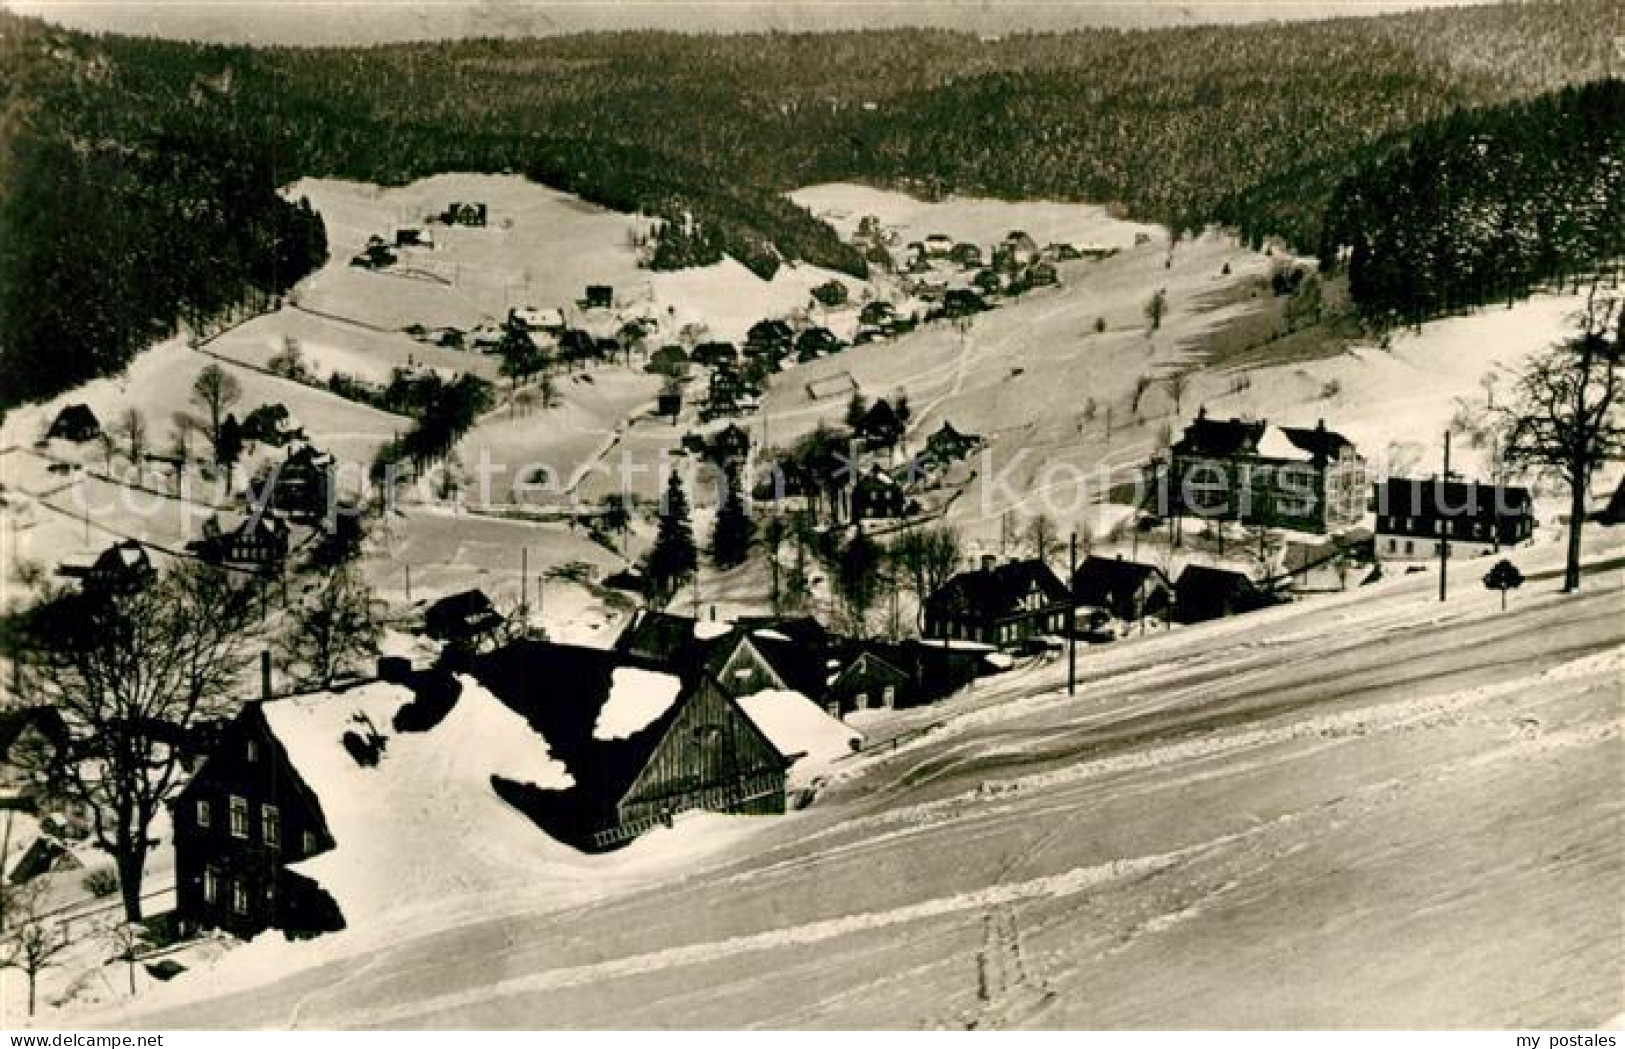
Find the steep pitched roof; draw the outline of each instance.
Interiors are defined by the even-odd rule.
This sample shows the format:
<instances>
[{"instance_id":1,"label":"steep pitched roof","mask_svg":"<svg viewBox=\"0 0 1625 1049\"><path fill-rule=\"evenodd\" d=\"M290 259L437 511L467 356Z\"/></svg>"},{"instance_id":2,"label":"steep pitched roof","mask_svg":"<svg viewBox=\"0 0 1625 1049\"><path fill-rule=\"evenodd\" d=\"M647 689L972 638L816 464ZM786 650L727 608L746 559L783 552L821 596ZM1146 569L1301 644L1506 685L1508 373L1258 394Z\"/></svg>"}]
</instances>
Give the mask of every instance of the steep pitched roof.
<instances>
[{"instance_id":1,"label":"steep pitched roof","mask_svg":"<svg viewBox=\"0 0 1625 1049\"><path fill-rule=\"evenodd\" d=\"M1134 593L1149 580L1159 581L1165 586L1170 585L1163 572L1155 566L1125 559L1088 556L1072 579L1072 594L1080 602L1087 605L1103 605L1111 603L1113 597L1119 598Z\"/></svg>"},{"instance_id":2,"label":"steep pitched roof","mask_svg":"<svg viewBox=\"0 0 1625 1049\"><path fill-rule=\"evenodd\" d=\"M586 810L605 814L624 796L645 768L686 704L705 681L716 682L703 667L689 666L672 673L617 653L583 647L522 640L476 659L470 674L506 706L523 717L546 742L549 752L564 764L574 779L577 800ZM618 727L607 729L606 714L619 689L641 689L651 677L670 676L675 686L667 702L647 704L640 716L612 715Z\"/></svg>"},{"instance_id":3,"label":"steep pitched roof","mask_svg":"<svg viewBox=\"0 0 1625 1049\"><path fill-rule=\"evenodd\" d=\"M663 665L693 662L695 651L704 647L696 635L698 620L693 617L657 611L639 610L617 638L612 649L622 655Z\"/></svg>"},{"instance_id":4,"label":"steep pitched roof","mask_svg":"<svg viewBox=\"0 0 1625 1049\"><path fill-rule=\"evenodd\" d=\"M1208 418L1204 409L1186 427L1182 438L1171 447L1176 455L1225 456L1251 454L1257 447L1266 430L1266 423L1234 419L1221 420Z\"/></svg>"},{"instance_id":5,"label":"steep pitched roof","mask_svg":"<svg viewBox=\"0 0 1625 1049\"><path fill-rule=\"evenodd\" d=\"M822 695L826 682L822 646L812 646L766 628L749 631L738 631L724 644L719 644L707 666L713 671L718 671L741 643L747 641L768 664L789 689L810 696Z\"/></svg>"},{"instance_id":6,"label":"steep pitched roof","mask_svg":"<svg viewBox=\"0 0 1625 1049\"><path fill-rule=\"evenodd\" d=\"M1048 565L1035 559L1026 559L960 573L954 576L929 599L934 604L942 603L971 608L986 616L1002 616L1016 611L1019 601L1036 585L1050 602L1066 602L1068 595L1065 587Z\"/></svg>"},{"instance_id":7,"label":"steep pitched roof","mask_svg":"<svg viewBox=\"0 0 1625 1049\"><path fill-rule=\"evenodd\" d=\"M1392 478L1376 483L1374 492L1378 514L1421 517L1432 520L1465 515L1477 518L1490 518L1496 516L1520 516L1531 511L1532 499L1526 488L1435 477L1427 479Z\"/></svg>"},{"instance_id":8,"label":"steep pitched roof","mask_svg":"<svg viewBox=\"0 0 1625 1049\"><path fill-rule=\"evenodd\" d=\"M1323 422L1311 428L1280 427L1281 431L1292 444L1318 460L1329 460L1338 458L1345 450L1353 450L1353 444L1339 433L1326 429Z\"/></svg>"},{"instance_id":9,"label":"steep pitched roof","mask_svg":"<svg viewBox=\"0 0 1625 1049\"><path fill-rule=\"evenodd\" d=\"M66 742L68 737L67 727L60 713L55 708L42 706L0 711L0 760L9 760L12 747L16 742L31 726L55 745L60 746Z\"/></svg>"},{"instance_id":10,"label":"steep pitched roof","mask_svg":"<svg viewBox=\"0 0 1625 1049\"><path fill-rule=\"evenodd\" d=\"M634 665L615 653L591 648L522 640L475 659L469 673L506 706L520 715L546 741L549 751L566 765L585 796L610 805L620 797L644 766L681 703L677 701L638 730L620 739L597 739L595 729L614 688L615 669Z\"/></svg>"},{"instance_id":11,"label":"steep pitched roof","mask_svg":"<svg viewBox=\"0 0 1625 1049\"><path fill-rule=\"evenodd\" d=\"M1258 588L1247 575L1241 572L1205 565L1193 564L1185 567L1176 584L1176 591L1182 598L1195 595L1232 596L1255 593Z\"/></svg>"}]
</instances>

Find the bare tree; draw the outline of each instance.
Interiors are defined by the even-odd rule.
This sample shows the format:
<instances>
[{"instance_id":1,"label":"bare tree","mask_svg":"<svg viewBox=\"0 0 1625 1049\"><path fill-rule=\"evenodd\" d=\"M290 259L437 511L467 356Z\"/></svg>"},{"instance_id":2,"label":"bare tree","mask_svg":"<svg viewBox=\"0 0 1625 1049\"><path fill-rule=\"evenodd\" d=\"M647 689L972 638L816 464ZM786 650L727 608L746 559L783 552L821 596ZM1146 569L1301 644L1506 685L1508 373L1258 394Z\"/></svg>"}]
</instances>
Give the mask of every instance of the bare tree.
<instances>
[{"instance_id":1,"label":"bare tree","mask_svg":"<svg viewBox=\"0 0 1625 1049\"><path fill-rule=\"evenodd\" d=\"M1572 593L1580 587L1581 537L1587 510L1587 491L1594 471L1607 459L1625 453L1625 426L1619 418L1622 344L1625 340L1625 305L1617 294L1606 294L1594 283L1576 320L1579 332L1531 360L1515 383L1511 405L1498 409L1511 420L1504 457L1513 464L1559 470L1570 491L1570 507L1563 591Z\"/></svg>"},{"instance_id":2,"label":"bare tree","mask_svg":"<svg viewBox=\"0 0 1625 1049\"><path fill-rule=\"evenodd\" d=\"M56 957L69 945L60 930L52 929L41 908L41 887L35 884L27 886L20 892L18 903L19 920L0 944L0 969L15 968L24 973L28 983L28 1015L33 1016L36 1011L37 983L40 974L57 964Z\"/></svg>"},{"instance_id":3,"label":"bare tree","mask_svg":"<svg viewBox=\"0 0 1625 1049\"><path fill-rule=\"evenodd\" d=\"M218 442L221 425L227 413L242 399L241 383L218 363L212 362L199 371L191 392L191 401L207 413L208 435L211 445Z\"/></svg>"},{"instance_id":4,"label":"bare tree","mask_svg":"<svg viewBox=\"0 0 1625 1049\"><path fill-rule=\"evenodd\" d=\"M139 409L132 407L124 412L117 425L117 436L122 439L127 456L138 472L150 445L148 426L144 415Z\"/></svg>"},{"instance_id":5,"label":"bare tree","mask_svg":"<svg viewBox=\"0 0 1625 1049\"><path fill-rule=\"evenodd\" d=\"M141 924L133 922L121 922L105 930L104 935L107 942L114 952L112 960L126 963L129 989L131 997L137 995L137 965L142 947L145 945L145 928Z\"/></svg>"},{"instance_id":6,"label":"bare tree","mask_svg":"<svg viewBox=\"0 0 1625 1049\"><path fill-rule=\"evenodd\" d=\"M1025 530L1026 542L1034 557L1047 564L1051 556L1059 546L1059 533L1054 521L1047 514L1039 513L1030 519Z\"/></svg>"},{"instance_id":7,"label":"bare tree","mask_svg":"<svg viewBox=\"0 0 1625 1049\"><path fill-rule=\"evenodd\" d=\"M1190 379L1188 371L1174 371L1163 380L1163 388L1173 404L1176 418L1182 414L1182 401L1189 388Z\"/></svg>"},{"instance_id":8,"label":"bare tree","mask_svg":"<svg viewBox=\"0 0 1625 1049\"><path fill-rule=\"evenodd\" d=\"M1138 416L1140 406L1144 396L1150 389L1154 382L1150 375L1142 374L1136 378L1131 400L1131 415Z\"/></svg>"},{"instance_id":9,"label":"bare tree","mask_svg":"<svg viewBox=\"0 0 1625 1049\"><path fill-rule=\"evenodd\" d=\"M180 743L206 718L233 713L252 627L259 617L258 589L238 576L196 562L181 562L141 589L110 592L100 590L53 592L19 616L8 640L33 695L59 711L69 730L63 756L52 769L64 793L90 811L92 839L115 859L127 919L140 921L144 859L155 844L149 830L182 777Z\"/></svg>"},{"instance_id":10,"label":"bare tree","mask_svg":"<svg viewBox=\"0 0 1625 1049\"><path fill-rule=\"evenodd\" d=\"M949 580L958 568L962 557L962 545L958 533L947 525L912 530L903 534L891 545L891 550L906 578L908 586L917 596L920 608L919 614L922 626L925 600Z\"/></svg>"},{"instance_id":11,"label":"bare tree","mask_svg":"<svg viewBox=\"0 0 1625 1049\"><path fill-rule=\"evenodd\" d=\"M346 563L322 574L291 611L286 630L279 640L279 649L302 687L324 688L374 655L383 629L374 595L358 571Z\"/></svg>"}]
</instances>

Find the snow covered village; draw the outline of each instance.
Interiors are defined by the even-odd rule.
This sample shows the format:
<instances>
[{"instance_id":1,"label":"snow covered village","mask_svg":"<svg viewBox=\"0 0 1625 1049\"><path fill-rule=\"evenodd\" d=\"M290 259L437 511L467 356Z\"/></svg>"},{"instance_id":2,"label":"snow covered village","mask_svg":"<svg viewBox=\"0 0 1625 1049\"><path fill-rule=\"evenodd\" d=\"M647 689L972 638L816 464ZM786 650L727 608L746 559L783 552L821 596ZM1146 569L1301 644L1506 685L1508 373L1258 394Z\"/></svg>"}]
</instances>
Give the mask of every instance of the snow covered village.
<instances>
[{"instance_id":1,"label":"snow covered village","mask_svg":"<svg viewBox=\"0 0 1625 1049\"><path fill-rule=\"evenodd\" d=\"M1588 1029L1625 1024L1625 715L1624 86L1606 34L1578 34L1554 60L1550 9L1494 4L1297 22L984 37L964 33L489 35L361 49L228 47L80 30L0 10L0 73L16 69L9 98L76 100L4 128L21 173L0 190L0 485L0 1025L8 1030L445 1029ZM1266 90L1216 55L1255 55L1255 32L1283 51L1288 86ZM110 169L81 132L97 119L124 143ZM1335 88L1294 80L1339 55ZM1071 98L1086 61L1109 85ZM547 70L510 97L506 69ZM354 90L366 112L317 101ZM857 76L854 55L901 80Z\"/></svg>"}]
</instances>

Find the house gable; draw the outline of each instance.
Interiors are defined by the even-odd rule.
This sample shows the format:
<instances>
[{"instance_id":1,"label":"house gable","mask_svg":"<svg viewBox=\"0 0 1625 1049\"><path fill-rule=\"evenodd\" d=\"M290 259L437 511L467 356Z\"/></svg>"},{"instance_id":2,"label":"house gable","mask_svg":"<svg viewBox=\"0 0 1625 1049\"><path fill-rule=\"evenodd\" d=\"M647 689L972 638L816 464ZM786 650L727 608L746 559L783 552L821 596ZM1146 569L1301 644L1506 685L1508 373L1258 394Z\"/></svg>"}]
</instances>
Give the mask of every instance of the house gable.
<instances>
[{"instance_id":1,"label":"house gable","mask_svg":"<svg viewBox=\"0 0 1625 1049\"><path fill-rule=\"evenodd\" d=\"M729 695L747 695L769 689L788 690L792 687L753 642L748 634L741 634L735 647L721 663L715 666L714 673Z\"/></svg>"},{"instance_id":2,"label":"house gable","mask_svg":"<svg viewBox=\"0 0 1625 1049\"><path fill-rule=\"evenodd\" d=\"M650 754L615 807L622 828L634 830L644 823L690 809L735 812L783 812L783 778L789 762L725 691L709 676L701 678L680 702Z\"/></svg>"}]
</instances>

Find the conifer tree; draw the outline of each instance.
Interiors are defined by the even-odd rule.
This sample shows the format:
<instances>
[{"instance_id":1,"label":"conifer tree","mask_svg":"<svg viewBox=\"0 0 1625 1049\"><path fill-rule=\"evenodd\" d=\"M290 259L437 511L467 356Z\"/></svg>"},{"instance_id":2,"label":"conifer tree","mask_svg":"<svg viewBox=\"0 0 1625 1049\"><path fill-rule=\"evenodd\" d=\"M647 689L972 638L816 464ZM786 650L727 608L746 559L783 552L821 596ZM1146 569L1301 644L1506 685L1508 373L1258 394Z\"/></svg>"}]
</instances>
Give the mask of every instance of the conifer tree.
<instances>
[{"instance_id":1,"label":"conifer tree","mask_svg":"<svg viewBox=\"0 0 1625 1049\"><path fill-rule=\"evenodd\" d=\"M684 579L693 573L697 566L697 552L693 535L688 499L680 478L674 473L669 480L658 518L656 541L648 556L647 575L659 595L669 596Z\"/></svg>"},{"instance_id":2,"label":"conifer tree","mask_svg":"<svg viewBox=\"0 0 1625 1049\"><path fill-rule=\"evenodd\" d=\"M730 463L725 469L726 494L718 512L712 535L711 556L714 564L719 568L730 568L743 563L748 556L753 539L754 526L744 502L739 467Z\"/></svg>"}]
</instances>

